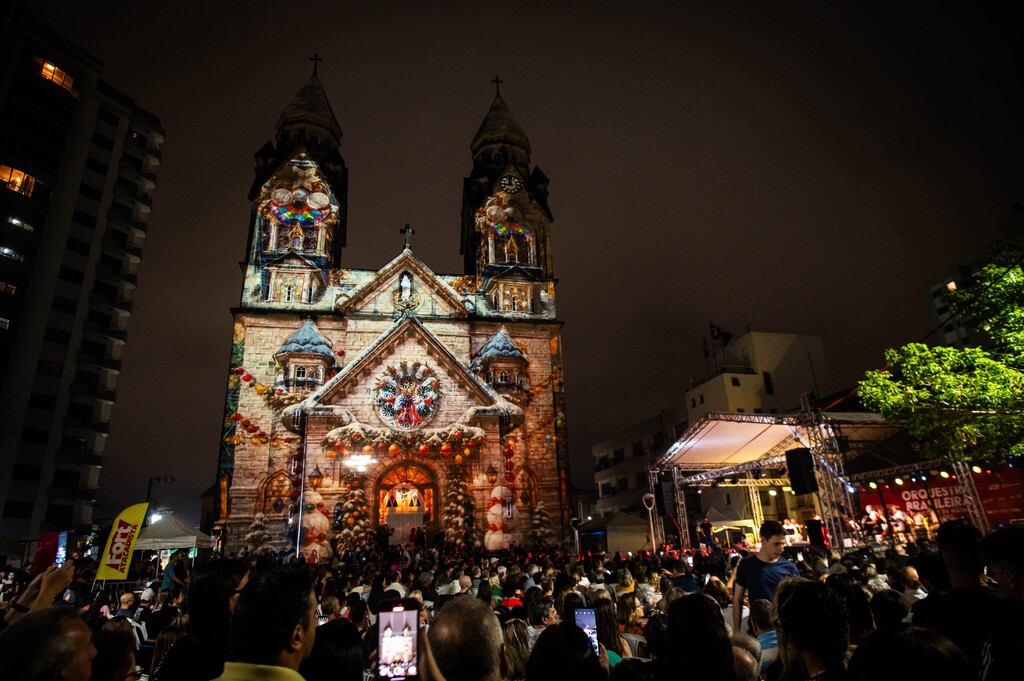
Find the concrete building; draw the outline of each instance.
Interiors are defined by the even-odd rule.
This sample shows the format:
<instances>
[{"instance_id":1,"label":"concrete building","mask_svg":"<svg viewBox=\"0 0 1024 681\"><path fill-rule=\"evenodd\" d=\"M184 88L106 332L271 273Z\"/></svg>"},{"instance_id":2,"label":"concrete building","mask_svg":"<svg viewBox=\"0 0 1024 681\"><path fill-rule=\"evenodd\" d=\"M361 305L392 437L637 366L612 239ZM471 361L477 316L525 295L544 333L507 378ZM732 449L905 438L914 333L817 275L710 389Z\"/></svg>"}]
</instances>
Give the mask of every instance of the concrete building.
<instances>
[{"instance_id":1,"label":"concrete building","mask_svg":"<svg viewBox=\"0 0 1024 681\"><path fill-rule=\"evenodd\" d=\"M718 353L716 367L704 378L694 381L685 395L690 424L710 412L775 414L794 410L799 407L801 393L811 391L818 395L831 394L833 388L821 340L819 336L758 332L749 332L735 340Z\"/></svg>"},{"instance_id":2,"label":"concrete building","mask_svg":"<svg viewBox=\"0 0 1024 681\"><path fill-rule=\"evenodd\" d=\"M667 447L685 432L688 423L686 404L679 404L592 446L595 465L595 478L598 488L598 498L595 504L595 511L603 517L621 511L646 516L647 512L642 501L643 495L652 491L649 476L652 461L664 454Z\"/></svg>"},{"instance_id":3,"label":"concrete building","mask_svg":"<svg viewBox=\"0 0 1024 681\"><path fill-rule=\"evenodd\" d=\"M159 120L101 78L103 63L12 5L0 15L0 221L0 427L0 534L16 540L33 540L40 532L72 530L91 521L91 505L97 485L141 256L164 135Z\"/></svg>"}]
</instances>

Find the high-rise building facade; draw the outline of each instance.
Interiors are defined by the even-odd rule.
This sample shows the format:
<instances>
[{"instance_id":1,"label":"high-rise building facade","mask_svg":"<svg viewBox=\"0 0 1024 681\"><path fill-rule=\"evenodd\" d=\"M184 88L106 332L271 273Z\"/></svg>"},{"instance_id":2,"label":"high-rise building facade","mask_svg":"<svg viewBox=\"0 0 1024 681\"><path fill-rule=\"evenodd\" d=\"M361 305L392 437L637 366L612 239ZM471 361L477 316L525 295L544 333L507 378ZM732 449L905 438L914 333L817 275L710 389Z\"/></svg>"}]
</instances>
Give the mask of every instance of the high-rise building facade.
<instances>
[{"instance_id":1,"label":"high-rise building facade","mask_svg":"<svg viewBox=\"0 0 1024 681\"><path fill-rule=\"evenodd\" d=\"M516 542L554 543L566 530L567 455L559 321L556 315L546 176L530 162L530 143L499 93L471 143L472 171L463 181L462 246L466 270L459 274L437 274L415 256L413 231L406 227L404 249L396 242L396 257L378 270L351 269L341 260L347 227L347 168L339 150L342 132L315 71L278 119L276 139L257 151L244 282L239 308L234 310L234 336L213 516L206 521L220 534L226 551L298 548L304 555L321 557L392 530L391 541L408 541L414 527L435 541L479 543L491 550Z\"/></svg>"},{"instance_id":2,"label":"high-rise building facade","mask_svg":"<svg viewBox=\"0 0 1024 681\"><path fill-rule=\"evenodd\" d=\"M3 10L0 40L0 284L0 482L0 534L16 540L33 540L40 532L71 530L90 523L129 319L164 136L159 119L137 106L132 99L101 79L102 63L24 12L13 8Z\"/></svg>"}]
</instances>

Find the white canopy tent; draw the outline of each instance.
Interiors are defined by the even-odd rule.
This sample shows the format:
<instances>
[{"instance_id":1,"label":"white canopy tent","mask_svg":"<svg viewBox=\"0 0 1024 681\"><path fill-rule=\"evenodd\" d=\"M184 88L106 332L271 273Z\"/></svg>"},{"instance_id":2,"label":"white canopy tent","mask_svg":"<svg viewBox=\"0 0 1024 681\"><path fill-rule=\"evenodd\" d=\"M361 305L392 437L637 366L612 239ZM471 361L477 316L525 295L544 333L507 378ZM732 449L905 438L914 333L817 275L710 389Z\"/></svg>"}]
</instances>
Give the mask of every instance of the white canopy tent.
<instances>
[{"instance_id":1,"label":"white canopy tent","mask_svg":"<svg viewBox=\"0 0 1024 681\"><path fill-rule=\"evenodd\" d=\"M214 539L193 527L170 512L166 512L161 519L146 527L141 530L135 545L135 550L166 550L197 547L202 548L213 548Z\"/></svg>"}]
</instances>

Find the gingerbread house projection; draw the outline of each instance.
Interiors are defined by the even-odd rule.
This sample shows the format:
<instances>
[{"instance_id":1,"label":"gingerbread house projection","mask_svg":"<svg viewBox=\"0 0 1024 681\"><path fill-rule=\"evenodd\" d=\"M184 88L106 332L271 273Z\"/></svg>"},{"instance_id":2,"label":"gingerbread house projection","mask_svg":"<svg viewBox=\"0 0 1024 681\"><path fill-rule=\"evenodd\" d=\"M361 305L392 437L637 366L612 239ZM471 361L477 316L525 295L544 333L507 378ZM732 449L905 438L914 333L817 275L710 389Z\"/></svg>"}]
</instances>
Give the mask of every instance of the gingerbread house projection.
<instances>
[{"instance_id":1,"label":"gingerbread house projection","mask_svg":"<svg viewBox=\"0 0 1024 681\"><path fill-rule=\"evenodd\" d=\"M407 542L412 527L424 528L428 537L497 551L513 542L550 545L569 532L566 499L567 453L559 321L556 316L546 176L530 163L529 141L498 92L471 144L473 170L464 181L461 244L466 266L463 274L437 274L414 255L407 226L405 249L377 271L343 267L341 254L346 235L347 168L339 152L341 132L316 72L279 117L276 141L257 151L248 252L240 306L234 310L234 333L212 519L226 551L298 549L323 559L344 547L383 537L380 528L387 525L392 542Z\"/></svg>"}]
</instances>

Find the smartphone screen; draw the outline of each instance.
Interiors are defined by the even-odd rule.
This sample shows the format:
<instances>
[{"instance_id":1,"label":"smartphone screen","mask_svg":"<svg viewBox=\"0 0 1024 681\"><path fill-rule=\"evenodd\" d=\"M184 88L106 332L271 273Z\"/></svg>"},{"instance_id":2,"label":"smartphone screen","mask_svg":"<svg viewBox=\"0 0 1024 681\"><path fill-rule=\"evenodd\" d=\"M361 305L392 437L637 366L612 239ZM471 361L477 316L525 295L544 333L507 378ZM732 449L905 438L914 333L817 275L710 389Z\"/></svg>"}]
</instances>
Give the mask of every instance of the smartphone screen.
<instances>
[{"instance_id":1,"label":"smartphone screen","mask_svg":"<svg viewBox=\"0 0 1024 681\"><path fill-rule=\"evenodd\" d=\"M322 626L328 623L329 621L329 617L325 615L322 615L317 617L317 626Z\"/></svg>"},{"instance_id":2,"label":"smartphone screen","mask_svg":"<svg viewBox=\"0 0 1024 681\"><path fill-rule=\"evenodd\" d=\"M595 609L588 609L579 608L574 611L575 624L583 630L591 641L595 654L599 654L599 647L597 635Z\"/></svg>"},{"instance_id":3,"label":"smartphone screen","mask_svg":"<svg viewBox=\"0 0 1024 681\"><path fill-rule=\"evenodd\" d=\"M417 639L419 624L419 615L418 602L412 599L403 599L397 603L393 601L389 609L382 609L378 616L379 628L379 653L378 674L379 678L400 679L418 676Z\"/></svg>"}]
</instances>

